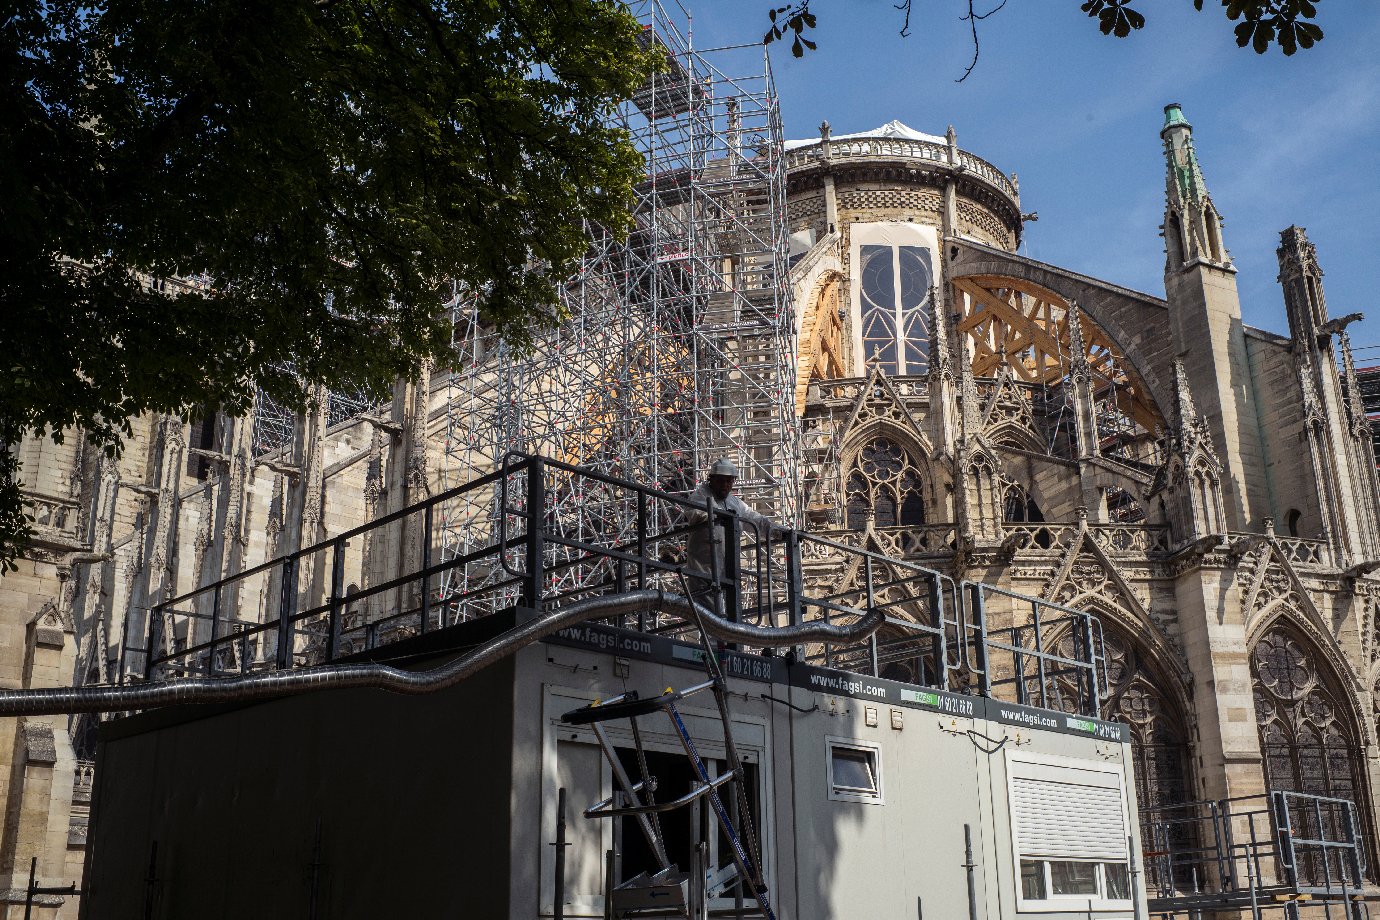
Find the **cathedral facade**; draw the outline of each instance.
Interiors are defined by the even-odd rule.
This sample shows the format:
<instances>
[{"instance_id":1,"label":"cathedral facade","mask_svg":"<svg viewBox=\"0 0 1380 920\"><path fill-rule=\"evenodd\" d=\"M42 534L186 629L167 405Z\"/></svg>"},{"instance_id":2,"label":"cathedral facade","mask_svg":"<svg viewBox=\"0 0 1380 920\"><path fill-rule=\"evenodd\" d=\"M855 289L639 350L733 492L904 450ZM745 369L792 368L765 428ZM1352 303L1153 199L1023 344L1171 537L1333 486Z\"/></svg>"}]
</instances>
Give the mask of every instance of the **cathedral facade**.
<instances>
[{"instance_id":1,"label":"cathedral facade","mask_svg":"<svg viewBox=\"0 0 1380 920\"><path fill-rule=\"evenodd\" d=\"M1165 296L1153 296L1017 255L1023 220L1016 181L947 138L923 135L895 122L873 132L798 143L789 151L791 229L803 252L792 271L800 314L798 409L804 420L808 469L807 526L894 556L1099 615L1110 672L1104 715L1132 726L1141 805L1241 796L1280 788L1353 799L1375 815L1377 678L1377 488L1375 458L1345 328L1360 315L1330 316L1316 250L1299 226L1282 231L1278 257L1288 335L1245 326L1222 227L1182 109L1171 104L1161 134L1166 159ZM906 679L906 661L896 661L893 676Z\"/></svg>"},{"instance_id":2,"label":"cathedral facade","mask_svg":"<svg viewBox=\"0 0 1380 920\"><path fill-rule=\"evenodd\" d=\"M1317 253L1300 227L1284 230L1278 252L1287 335L1244 326L1224 231L1181 108L1169 105L1161 133L1166 160L1165 293L1156 297L1018 255L1025 220L1016 179L956 143L894 122L875 131L787 143L784 156L797 348L794 404L802 435L800 525L854 546L1099 615L1109 674L1104 714L1131 726L1142 806L1292 789L1360 802L1371 841L1380 822L1380 757L1376 716L1380 690L1380 505L1375 456L1345 329L1358 315L1329 315ZM33 437L19 446L25 497L38 536L13 572L0 579L0 672L7 688L109 682L136 671L127 639L147 634L153 606L399 510L447 485L436 459L447 449L445 373L398 382L391 405L362 407L322 394L315 408L276 430L256 418L142 419L119 460L70 436L61 444ZM32 857L40 885L63 885L80 876L95 717L42 717L0 724L9 770L1 776L0 890L21 908ZM395 530L348 549L350 570L378 580L413 569L429 548L418 522L402 517ZM267 622L283 585L270 565L259 579L216 602L223 621ZM923 663L899 652L882 662L883 676L907 681ZM810 576L843 591L855 575L819 563ZM293 575L319 597L332 574L323 569ZM73 901L43 895L47 916L76 916ZM988 609L993 622L1021 625L1022 609ZM267 645L238 654L273 656Z\"/></svg>"}]
</instances>

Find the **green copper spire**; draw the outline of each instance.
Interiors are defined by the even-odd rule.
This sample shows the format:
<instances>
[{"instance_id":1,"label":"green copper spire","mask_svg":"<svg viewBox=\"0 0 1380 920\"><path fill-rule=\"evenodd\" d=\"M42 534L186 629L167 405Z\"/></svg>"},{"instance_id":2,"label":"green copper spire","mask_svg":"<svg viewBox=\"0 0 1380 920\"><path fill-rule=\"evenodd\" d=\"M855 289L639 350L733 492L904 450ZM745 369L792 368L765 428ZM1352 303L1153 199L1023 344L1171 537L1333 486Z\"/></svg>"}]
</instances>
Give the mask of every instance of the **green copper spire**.
<instances>
[{"instance_id":1,"label":"green copper spire","mask_svg":"<svg viewBox=\"0 0 1380 920\"><path fill-rule=\"evenodd\" d=\"M1182 106L1178 103L1170 103L1164 107L1165 117L1165 128L1181 125L1191 130L1191 126L1183 115Z\"/></svg>"},{"instance_id":2,"label":"green copper spire","mask_svg":"<svg viewBox=\"0 0 1380 920\"><path fill-rule=\"evenodd\" d=\"M1181 200L1197 202L1207 197L1207 189L1192 140L1192 127L1183 114L1182 106L1176 102L1165 106L1165 123L1160 133L1165 143L1165 152L1172 184Z\"/></svg>"}]
</instances>

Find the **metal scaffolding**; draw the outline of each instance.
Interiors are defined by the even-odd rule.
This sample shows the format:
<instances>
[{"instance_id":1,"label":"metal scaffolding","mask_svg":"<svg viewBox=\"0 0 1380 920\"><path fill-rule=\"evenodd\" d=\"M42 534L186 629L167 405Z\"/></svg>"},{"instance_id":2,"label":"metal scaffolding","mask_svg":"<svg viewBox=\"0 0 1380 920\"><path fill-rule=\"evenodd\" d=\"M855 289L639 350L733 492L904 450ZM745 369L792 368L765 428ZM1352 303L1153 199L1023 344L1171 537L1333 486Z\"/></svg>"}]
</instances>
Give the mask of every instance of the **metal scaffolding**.
<instances>
[{"instance_id":1,"label":"metal scaffolding","mask_svg":"<svg viewBox=\"0 0 1380 920\"><path fill-rule=\"evenodd\" d=\"M668 66L611 115L644 157L647 175L635 188L632 231L621 242L599 227L588 227L590 248L560 294L568 320L540 338L530 354L518 355L480 322L462 293L452 302L459 364L448 380L442 488L457 486L498 468L508 451L522 450L671 492L690 490L714 458L731 456L743 471L737 487L742 499L787 524L800 513L800 437L793 404L797 332L787 279L785 176L780 115L770 67L760 45L694 51L687 13L659 0L631 4L644 25L643 42L664 52ZM626 497L556 480L549 486L545 512L554 527L601 542L633 540L639 511ZM488 541L500 518L497 493L468 493L465 505L444 508L440 553L454 561ZM486 567L454 567L442 596L461 597L497 576ZM608 573L575 565L559 575L573 591L608 577ZM736 76L745 59L752 61L752 75Z\"/></svg>"}]
</instances>

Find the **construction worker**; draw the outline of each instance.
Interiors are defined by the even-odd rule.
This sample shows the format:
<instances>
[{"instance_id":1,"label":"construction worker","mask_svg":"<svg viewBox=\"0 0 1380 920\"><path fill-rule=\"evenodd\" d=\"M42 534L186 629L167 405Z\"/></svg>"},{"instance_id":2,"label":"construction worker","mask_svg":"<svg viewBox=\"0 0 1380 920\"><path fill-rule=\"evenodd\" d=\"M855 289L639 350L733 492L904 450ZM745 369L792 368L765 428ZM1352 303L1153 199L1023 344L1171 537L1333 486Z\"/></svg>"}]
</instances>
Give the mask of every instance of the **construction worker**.
<instances>
[{"instance_id":1,"label":"construction worker","mask_svg":"<svg viewBox=\"0 0 1380 920\"><path fill-rule=\"evenodd\" d=\"M687 573L692 573L689 579L693 597L712 609L717 609L712 596L712 583L708 577L717 563L721 576L723 571L726 542L725 528L721 521L710 527L706 511L687 508L687 523L700 525L687 535ZM732 493L738 474L737 466L728 458L721 458L712 465L707 479L687 496L698 506L708 506L711 502L715 510L735 513L743 523L747 540L755 536L766 542L775 526L771 519L752 509Z\"/></svg>"}]
</instances>

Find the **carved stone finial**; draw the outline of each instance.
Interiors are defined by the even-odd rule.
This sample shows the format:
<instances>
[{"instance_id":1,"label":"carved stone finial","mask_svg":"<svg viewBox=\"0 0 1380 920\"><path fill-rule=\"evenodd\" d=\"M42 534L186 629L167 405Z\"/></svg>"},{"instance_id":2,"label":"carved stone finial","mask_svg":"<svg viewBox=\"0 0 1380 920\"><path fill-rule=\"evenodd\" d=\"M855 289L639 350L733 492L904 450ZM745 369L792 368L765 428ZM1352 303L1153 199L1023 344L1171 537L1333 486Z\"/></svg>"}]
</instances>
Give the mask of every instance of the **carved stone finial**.
<instances>
[{"instance_id":1,"label":"carved stone finial","mask_svg":"<svg viewBox=\"0 0 1380 920\"><path fill-rule=\"evenodd\" d=\"M949 146L956 146L956 133L952 124L947 126L946 135L946 139Z\"/></svg>"},{"instance_id":2,"label":"carved stone finial","mask_svg":"<svg viewBox=\"0 0 1380 920\"><path fill-rule=\"evenodd\" d=\"M1175 387L1176 406L1179 425L1182 433L1186 434L1196 425L1198 418L1195 404L1188 383L1186 370L1182 360L1176 358L1173 362L1173 372Z\"/></svg>"},{"instance_id":3,"label":"carved stone finial","mask_svg":"<svg viewBox=\"0 0 1380 920\"><path fill-rule=\"evenodd\" d=\"M1275 535L1275 521L1273 517L1264 517L1262 521L1265 536L1272 539Z\"/></svg>"},{"instance_id":4,"label":"carved stone finial","mask_svg":"<svg viewBox=\"0 0 1380 920\"><path fill-rule=\"evenodd\" d=\"M819 129L820 131L821 143L829 143L831 136L831 126L828 120L823 120Z\"/></svg>"},{"instance_id":5,"label":"carved stone finial","mask_svg":"<svg viewBox=\"0 0 1380 920\"><path fill-rule=\"evenodd\" d=\"M1089 515L1089 509L1084 505L1078 505L1075 510L1077 522L1080 529L1086 529Z\"/></svg>"},{"instance_id":6,"label":"carved stone finial","mask_svg":"<svg viewBox=\"0 0 1380 920\"><path fill-rule=\"evenodd\" d=\"M1323 273L1318 264L1316 247L1308 238L1305 229L1296 225L1292 225L1280 232L1281 242L1277 252L1280 268L1280 280L1301 276L1321 277Z\"/></svg>"},{"instance_id":7,"label":"carved stone finial","mask_svg":"<svg viewBox=\"0 0 1380 920\"><path fill-rule=\"evenodd\" d=\"M1070 301L1067 310L1067 319L1070 343L1070 353L1072 376L1084 380L1091 380L1091 372L1088 361L1086 344L1081 326L1080 310L1076 302Z\"/></svg>"}]
</instances>

